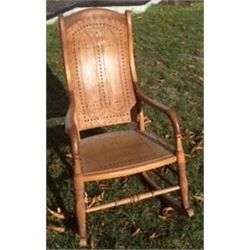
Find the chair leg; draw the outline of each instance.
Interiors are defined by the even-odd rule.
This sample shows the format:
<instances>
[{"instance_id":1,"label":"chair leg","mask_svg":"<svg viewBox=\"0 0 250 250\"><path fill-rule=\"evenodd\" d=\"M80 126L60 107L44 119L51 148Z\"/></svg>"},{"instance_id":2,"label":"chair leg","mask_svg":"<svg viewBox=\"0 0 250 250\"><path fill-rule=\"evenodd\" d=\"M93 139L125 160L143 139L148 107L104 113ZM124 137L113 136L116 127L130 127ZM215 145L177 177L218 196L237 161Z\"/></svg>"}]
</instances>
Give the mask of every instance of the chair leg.
<instances>
[{"instance_id":1,"label":"chair leg","mask_svg":"<svg viewBox=\"0 0 250 250\"><path fill-rule=\"evenodd\" d=\"M78 227L78 231L80 238L79 245L80 247L84 247L87 246L86 227L86 213L85 208L84 193L84 184L80 178L75 178L75 182L74 180L75 186L75 190L76 208L76 214Z\"/></svg>"},{"instance_id":2,"label":"chair leg","mask_svg":"<svg viewBox=\"0 0 250 250\"><path fill-rule=\"evenodd\" d=\"M189 204L188 189L188 182L186 174L186 165L184 160L183 162L179 162L177 163L178 167L178 175L180 188L180 192L181 196L182 206L186 211L188 216L191 217L195 214L194 213L192 207L191 209Z\"/></svg>"}]
</instances>

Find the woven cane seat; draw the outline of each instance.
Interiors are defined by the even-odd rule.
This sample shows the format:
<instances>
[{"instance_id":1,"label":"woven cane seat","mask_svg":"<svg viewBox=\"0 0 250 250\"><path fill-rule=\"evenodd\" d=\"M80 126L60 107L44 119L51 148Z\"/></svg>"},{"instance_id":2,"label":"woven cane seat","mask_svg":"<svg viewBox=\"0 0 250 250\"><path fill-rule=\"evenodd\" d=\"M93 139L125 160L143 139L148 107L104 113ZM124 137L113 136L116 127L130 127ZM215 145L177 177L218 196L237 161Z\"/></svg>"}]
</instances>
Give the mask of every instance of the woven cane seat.
<instances>
[{"instance_id":1,"label":"woven cane seat","mask_svg":"<svg viewBox=\"0 0 250 250\"><path fill-rule=\"evenodd\" d=\"M145 167L147 164L149 170L152 166L156 167L156 163L159 167L165 164L169 164L177 161L173 151L158 138L155 136L146 132L134 131L120 131L118 132L106 133L82 139L80 143L81 159L83 175L89 175L113 173L117 171L124 171L134 169L133 173L140 172L140 166Z\"/></svg>"}]
</instances>

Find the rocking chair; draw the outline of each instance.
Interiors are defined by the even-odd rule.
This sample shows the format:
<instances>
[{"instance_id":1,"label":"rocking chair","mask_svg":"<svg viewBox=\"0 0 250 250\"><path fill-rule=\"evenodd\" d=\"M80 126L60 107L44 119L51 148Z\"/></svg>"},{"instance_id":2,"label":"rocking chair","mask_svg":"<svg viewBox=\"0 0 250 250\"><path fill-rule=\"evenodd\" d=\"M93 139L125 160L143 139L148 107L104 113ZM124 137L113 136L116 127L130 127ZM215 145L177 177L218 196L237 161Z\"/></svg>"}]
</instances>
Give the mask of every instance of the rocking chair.
<instances>
[{"instance_id":1,"label":"rocking chair","mask_svg":"<svg viewBox=\"0 0 250 250\"><path fill-rule=\"evenodd\" d=\"M174 111L145 96L139 88L134 60L131 13L127 10L124 15L110 10L96 8L92 8L78 12L66 17L59 15L59 22L65 69L70 102L65 121L66 131L70 136L73 160L73 176L76 205L76 214L80 239L80 247L87 246L86 223L86 214L99 210L136 202L152 197L159 196L163 197L169 205L184 215L191 217L193 212L189 205L188 192L188 183L185 170L185 157L182 145L180 127ZM153 191L112 202L88 208L86 207L84 193L85 183L90 182L133 175L141 173L144 179L153 187ZM175 149L173 150L155 135L145 131L144 116L142 106L146 104L163 113L171 121L175 138ZM174 163L177 165L177 170L170 168L178 177L178 185L162 188L152 180L146 172ZM105 133L84 138L80 137L80 132L90 129L113 125L133 123L137 123L137 130L131 130ZM181 198L181 205L167 194L178 190Z\"/></svg>"}]
</instances>

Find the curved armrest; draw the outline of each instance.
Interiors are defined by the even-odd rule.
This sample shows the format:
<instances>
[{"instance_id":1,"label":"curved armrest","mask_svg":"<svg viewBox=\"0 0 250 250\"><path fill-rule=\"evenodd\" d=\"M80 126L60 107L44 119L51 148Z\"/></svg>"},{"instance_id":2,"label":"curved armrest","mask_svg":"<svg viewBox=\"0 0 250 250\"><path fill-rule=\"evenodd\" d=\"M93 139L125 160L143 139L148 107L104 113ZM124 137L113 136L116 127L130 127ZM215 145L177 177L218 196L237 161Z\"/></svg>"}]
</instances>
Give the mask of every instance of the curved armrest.
<instances>
[{"instance_id":1,"label":"curved armrest","mask_svg":"<svg viewBox=\"0 0 250 250\"><path fill-rule=\"evenodd\" d=\"M180 128L176 113L175 111L170 109L162 104L161 104L146 96L144 94L137 86L135 89L135 92L138 99L142 101L143 103L147 104L152 107L167 115L171 122L174 129L175 136L179 136L180 134Z\"/></svg>"},{"instance_id":2,"label":"curved armrest","mask_svg":"<svg viewBox=\"0 0 250 250\"><path fill-rule=\"evenodd\" d=\"M74 95L72 91L70 91L69 94L69 106L65 119L65 131L68 135L69 134L71 142L72 150L73 157L78 157L79 155L79 133L76 121L75 120L75 100Z\"/></svg>"}]
</instances>

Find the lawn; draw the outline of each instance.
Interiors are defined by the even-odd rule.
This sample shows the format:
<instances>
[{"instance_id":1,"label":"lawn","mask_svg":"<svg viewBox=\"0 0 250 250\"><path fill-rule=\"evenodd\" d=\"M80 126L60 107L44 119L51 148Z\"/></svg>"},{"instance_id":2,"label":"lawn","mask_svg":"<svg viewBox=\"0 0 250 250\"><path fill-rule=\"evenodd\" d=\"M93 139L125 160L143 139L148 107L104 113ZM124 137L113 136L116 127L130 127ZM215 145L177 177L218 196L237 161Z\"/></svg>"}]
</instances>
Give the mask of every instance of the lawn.
<instances>
[{"instance_id":1,"label":"lawn","mask_svg":"<svg viewBox=\"0 0 250 250\"><path fill-rule=\"evenodd\" d=\"M183 133L183 141L187 159L187 168L189 180L190 198L196 214L191 220L174 213L168 214L164 213L164 207L158 198L151 199L134 204L89 214L87 218L87 224L90 248L109 249L129 248L134 249L203 249L203 5L195 3L188 7L165 5L158 5L150 8L142 14L134 16L134 31L136 64L141 87L147 95L175 109L179 117ZM68 102L62 60L58 29L57 24L47 25L47 207L55 211L61 211L65 216L66 220L59 220L47 212L47 225L64 228L65 232L61 233L51 230L47 230L47 248L52 249L71 249L78 248L75 235L74 196L71 175L71 162L68 139L64 132L64 116L67 110ZM87 190L88 196L93 196L105 201L126 196L134 191L139 192L148 191L147 187L143 185L138 175L132 177L87 184ZM170 124L163 115L145 108L146 115L152 122L148 124L147 129L154 132L168 142L173 142Z\"/></svg>"}]
</instances>

